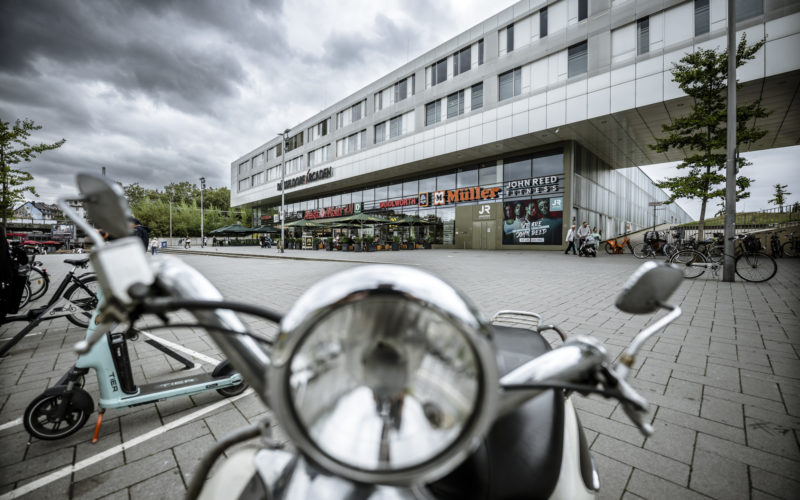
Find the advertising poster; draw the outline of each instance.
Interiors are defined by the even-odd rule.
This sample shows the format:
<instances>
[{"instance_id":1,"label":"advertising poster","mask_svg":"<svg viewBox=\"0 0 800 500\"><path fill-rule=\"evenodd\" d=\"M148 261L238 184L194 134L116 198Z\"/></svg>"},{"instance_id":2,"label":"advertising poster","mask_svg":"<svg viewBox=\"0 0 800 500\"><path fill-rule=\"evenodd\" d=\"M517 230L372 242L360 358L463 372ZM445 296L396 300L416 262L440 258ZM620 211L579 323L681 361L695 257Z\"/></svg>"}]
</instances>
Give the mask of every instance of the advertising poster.
<instances>
[{"instance_id":1,"label":"advertising poster","mask_svg":"<svg viewBox=\"0 0 800 500\"><path fill-rule=\"evenodd\" d=\"M563 201L562 197L509 201L504 203L503 245L521 244L562 245L562 229Z\"/></svg>"}]
</instances>

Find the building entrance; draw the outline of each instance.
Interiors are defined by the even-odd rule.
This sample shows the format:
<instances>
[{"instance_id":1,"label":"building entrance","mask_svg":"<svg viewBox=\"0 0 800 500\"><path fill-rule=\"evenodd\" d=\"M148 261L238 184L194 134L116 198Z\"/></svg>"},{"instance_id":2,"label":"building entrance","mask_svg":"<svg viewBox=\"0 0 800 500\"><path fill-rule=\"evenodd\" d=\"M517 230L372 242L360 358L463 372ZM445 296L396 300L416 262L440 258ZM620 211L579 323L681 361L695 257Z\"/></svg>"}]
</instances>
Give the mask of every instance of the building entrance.
<instances>
[{"instance_id":1,"label":"building entrance","mask_svg":"<svg viewBox=\"0 0 800 500\"><path fill-rule=\"evenodd\" d=\"M496 250L496 235L494 231L495 225L496 224L494 220L488 220L484 221L473 221L472 228L472 248L475 249Z\"/></svg>"}]
</instances>

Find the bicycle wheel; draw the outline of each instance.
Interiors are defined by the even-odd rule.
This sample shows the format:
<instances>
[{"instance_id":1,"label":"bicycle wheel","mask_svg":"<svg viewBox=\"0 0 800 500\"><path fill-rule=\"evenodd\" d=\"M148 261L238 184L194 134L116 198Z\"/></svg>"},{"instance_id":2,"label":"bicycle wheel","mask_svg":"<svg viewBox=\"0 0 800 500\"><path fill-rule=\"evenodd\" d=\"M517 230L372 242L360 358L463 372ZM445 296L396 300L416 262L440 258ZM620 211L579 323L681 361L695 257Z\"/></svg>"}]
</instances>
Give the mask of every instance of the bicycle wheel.
<instances>
[{"instance_id":1,"label":"bicycle wheel","mask_svg":"<svg viewBox=\"0 0 800 500\"><path fill-rule=\"evenodd\" d=\"M42 297L47 291L49 287L49 276L37 267L32 267L31 272L28 278L28 283L30 286L31 295L30 300L36 300Z\"/></svg>"},{"instance_id":2,"label":"bicycle wheel","mask_svg":"<svg viewBox=\"0 0 800 500\"><path fill-rule=\"evenodd\" d=\"M716 245L708 249L707 257L711 262L720 263L724 258L724 247L720 245Z\"/></svg>"},{"instance_id":3,"label":"bicycle wheel","mask_svg":"<svg viewBox=\"0 0 800 500\"><path fill-rule=\"evenodd\" d=\"M761 252L755 253L745 253L736 258L735 265L735 270L736 274L746 281L753 282L763 282L772 278L777 273L777 262L770 256Z\"/></svg>"},{"instance_id":4,"label":"bicycle wheel","mask_svg":"<svg viewBox=\"0 0 800 500\"><path fill-rule=\"evenodd\" d=\"M705 272L705 264L707 261L704 255L694 250L686 249L687 250L682 250L672 255L670 262L679 266L685 278L691 279L696 278Z\"/></svg>"},{"instance_id":5,"label":"bicycle wheel","mask_svg":"<svg viewBox=\"0 0 800 500\"><path fill-rule=\"evenodd\" d=\"M664 254L666 257L670 257L675 253L678 251L677 247L674 245L670 243L666 243L661 249Z\"/></svg>"},{"instance_id":6,"label":"bicycle wheel","mask_svg":"<svg viewBox=\"0 0 800 500\"><path fill-rule=\"evenodd\" d=\"M31 294L29 284L25 283L23 287L23 290L21 295L19 309L21 309L27 305L31 299Z\"/></svg>"},{"instance_id":7,"label":"bicycle wheel","mask_svg":"<svg viewBox=\"0 0 800 500\"><path fill-rule=\"evenodd\" d=\"M614 253L614 249L613 248L609 242L606 242L604 246L605 250L608 254L612 254Z\"/></svg>"},{"instance_id":8,"label":"bicycle wheel","mask_svg":"<svg viewBox=\"0 0 800 500\"><path fill-rule=\"evenodd\" d=\"M793 242L789 241L790 242L785 242L782 246L782 252L784 256L791 257L795 257L797 256L797 252Z\"/></svg>"},{"instance_id":9,"label":"bicycle wheel","mask_svg":"<svg viewBox=\"0 0 800 500\"><path fill-rule=\"evenodd\" d=\"M647 244L642 242L637 244L633 246L633 253L636 258L642 259L648 256L649 250Z\"/></svg>"},{"instance_id":10,"label":"bicycle wheel","mask_svg":"<svg viewBox=\"0 0 800 500\"><path fill-rule=\"evenodd\" d=\"M90 319L98 303L98 296L99 286L95 275L78 278L83 286L76 283L71 286L64 294L64 298L76 304L81 310L66 317L73 324L84 328L88 327Z\"/></svg>"}]
</instances>

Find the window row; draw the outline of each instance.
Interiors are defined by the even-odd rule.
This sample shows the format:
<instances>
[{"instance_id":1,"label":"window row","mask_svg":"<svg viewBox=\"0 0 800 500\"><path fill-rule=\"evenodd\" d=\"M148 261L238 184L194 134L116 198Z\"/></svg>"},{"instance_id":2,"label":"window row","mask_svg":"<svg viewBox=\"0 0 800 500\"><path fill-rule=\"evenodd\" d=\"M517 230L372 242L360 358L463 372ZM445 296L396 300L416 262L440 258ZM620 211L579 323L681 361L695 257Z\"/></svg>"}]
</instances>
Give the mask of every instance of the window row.
<instances>
[{"instance_id":1,"label":"window row","mask_svg":"<svg viewBox=\"0 0 800 500\"><path fill-rule=\"evenodd\" d=\"M431 65L426 68L426 86L431 87L441 83L453 77L468 71L472 68L484 64L484 41L482 39Z\"/></svg>"},{"instance_id":2,"label":"window row","mask_svg":"<svg viewBox=\"0 0 800 500\"><path fill-rule=\"evenodd\" d=\"M382 109L404 100L409 96L415 94L415 75L413 74L408 77L401 80L379 92L375 93L374 98L374 109L376 112Z\"/></svg>"},{"instance_id":3,"label":"window row","mask_svg":"<svg viewBox=\"0 0 800 500\"><path fill-rule=\"evenodd\" d=\"M337 157L339 157L357 152L365 148L367 144L366 139L366 130L361 131L353 134L345 138L337 140L336 145L337 153Z\"/></svg>"},{"instance_id":4,"label":"window row","mask_svg":"<svg viewBox=\"0 0 800 500\"><path fill-rule=\"evenodd\" d=\"M339 129L349 125L357 121L366 116L366 98L341 112L337 113L337 129Z\"/></svg>"},{"instance_id":5,"label":"window row","mask_svg":"<svg viewBox=\"0 0 800 500\"><path fill-rule=\"evenodd\" d=\"M483 83L481 82L470 87L453 93L445 97L426 104L425 109L425 124L426 126L441 122L443 120L453 118L476 109L480 109L483 105Z\"/></svg>"},{"instance_id":6,"label":"window row","mask_svg":"<svg viewBox=\"0 0 800 500\"><path fill-rule=\"evenodd\" d=\"M308 166L310 167L321 164L327 162L331 160L331 145L327 144L308 153Z\"/></svg>"},{"instance_id":7,"label":"window row","mask_svg":"<svg viewBox=\"0 0 800 500\"><path fill-rule=\"evenodd\" d=\"M374 143L378 144L388 139L392 139L409 133L413 133L415 128L415 114L413 110L401 115L399 115L388 120L375 125L375 129Z\"/></svg>"},{"instance_id":8,"label":"window row","mask_svg":"<svg viewBox=\"0 0 800 500\"><path fill-rule=\"evenodd\" d=\"M330 127L330 118L327 118L313 126L308 129L308 141L309 143L328 134Z\"/></svg>"},{"instance_id":9,"label":"window row","mask_svg":"<svg viewBox=\"0 0 800 500\"><path fill-rule=\"evenodd\" d=\"M526 46L537 40L545 37L549 34L563 29L569 24L580 22L588 18L588 0L563 0L545 7L534 13L503 28L498 31L498 41L499 55L502 56L515 50Z\"/></svg>"}]
</instances>

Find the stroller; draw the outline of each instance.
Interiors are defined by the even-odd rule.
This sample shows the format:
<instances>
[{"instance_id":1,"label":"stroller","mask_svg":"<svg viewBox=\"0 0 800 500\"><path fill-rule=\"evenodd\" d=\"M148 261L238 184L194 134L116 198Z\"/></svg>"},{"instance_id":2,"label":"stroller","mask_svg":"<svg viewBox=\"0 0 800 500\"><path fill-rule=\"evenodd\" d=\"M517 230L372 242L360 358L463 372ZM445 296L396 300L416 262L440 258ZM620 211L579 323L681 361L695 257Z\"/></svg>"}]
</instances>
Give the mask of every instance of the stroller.
<instances>
[{"instance_id":1,"label":"stroller","mask_svg":"<svg viewBox=\"0 0 800 500\"><path fill-rule=\"evenodd\" d=\"M579 256L594 257L596 258L597 255L596 250L596 241L592 236L588 236L582 240L579 249Z\"/></svg>"}]
</instances>

